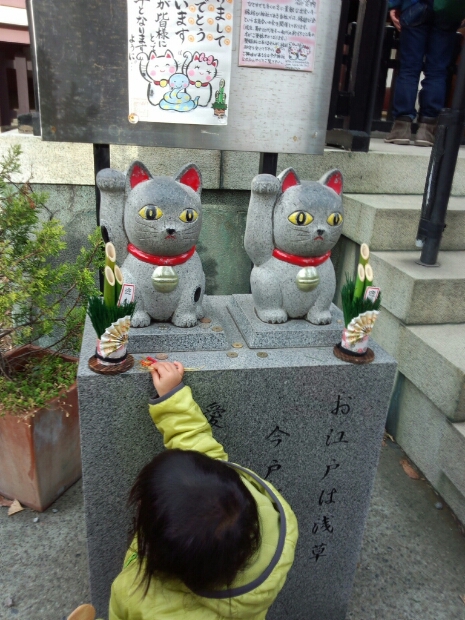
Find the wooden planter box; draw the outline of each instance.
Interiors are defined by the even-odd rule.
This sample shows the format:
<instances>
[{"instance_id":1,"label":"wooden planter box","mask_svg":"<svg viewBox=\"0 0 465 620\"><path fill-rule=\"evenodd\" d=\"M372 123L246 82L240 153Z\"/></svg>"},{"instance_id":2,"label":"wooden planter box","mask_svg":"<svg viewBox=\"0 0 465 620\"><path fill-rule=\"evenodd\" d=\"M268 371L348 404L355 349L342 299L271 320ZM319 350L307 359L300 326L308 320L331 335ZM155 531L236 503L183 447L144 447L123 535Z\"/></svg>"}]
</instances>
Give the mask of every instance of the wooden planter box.
<instances>
[{"instance_id":1,"label":"wooden planter box","mask_svg":"<svg viewBox=\"0 0 465 620\"><path fill-rule=\"evenodd\" d=\"M75 382L66 394L54 399L45 407L35 412L34 417L29 415L15 416L8 414L0 415L0 494L11 499L17 499L24 505L41 512L50 506L61 494L81 477L81 464L77 386ZM15 359L26 354L42 357L45 352L38 347L27 345L13 351L7 356L10 362ZM76 361L75 357L61 356L65 359Z\"/></svg>"}]
</instances>

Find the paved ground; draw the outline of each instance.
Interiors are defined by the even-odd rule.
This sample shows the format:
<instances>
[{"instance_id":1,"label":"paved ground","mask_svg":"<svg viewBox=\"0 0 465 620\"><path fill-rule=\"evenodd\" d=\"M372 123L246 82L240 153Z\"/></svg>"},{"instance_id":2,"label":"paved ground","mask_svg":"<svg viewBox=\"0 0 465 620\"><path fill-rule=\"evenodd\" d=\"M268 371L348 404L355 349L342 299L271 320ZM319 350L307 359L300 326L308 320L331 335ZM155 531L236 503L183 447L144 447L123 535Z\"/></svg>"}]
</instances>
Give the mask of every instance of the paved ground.
<instances>
[{"instance_id":1,"label":"paved ground","mask_svg":"<svg viewBox=\"0 0 465 620\"><path fill-rule=\"evenodd\" d=\"M441 510L435 506L441 501L426 481L409 479L398 462L406 457L397 445L389 442L383 448L361 555L347 620L465 620L465 605L460 597L465 595L465 535L446 505ZM46 512L40 515L29 509L7 518L7 508L0 508L0 620L62 620L78 605L89 600L86 562L85 533L81 484L77 483ZM5 603L11 597L15 605L9 608ZM39 515L39 522L32 522Z\"/></svg>"}]
</instances>

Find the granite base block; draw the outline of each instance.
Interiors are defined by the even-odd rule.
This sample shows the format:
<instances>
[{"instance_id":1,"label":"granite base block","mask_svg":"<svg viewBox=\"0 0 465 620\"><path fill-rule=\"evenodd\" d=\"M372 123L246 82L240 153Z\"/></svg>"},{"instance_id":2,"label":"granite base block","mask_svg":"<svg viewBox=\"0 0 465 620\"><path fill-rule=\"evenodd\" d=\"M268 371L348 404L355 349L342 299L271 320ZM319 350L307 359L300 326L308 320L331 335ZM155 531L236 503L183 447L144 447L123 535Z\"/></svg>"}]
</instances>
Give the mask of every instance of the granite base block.
<instances>
[{"instance_id":1,"label":"granite base block","mask_svg":"<svg viewBox=\"0 0 465 620\"><path fill-rule=\"evenodd\" d=\"M374 362L360 367L340 361L332 354L332 347L271 349L257 352L248 348L227 310L228 297L212 297L211 303L223 327L228 344L237 346L227 351L171 352L168 359L180 361L189 369L184 379L212 425L215 437L225 445L230 460L250 468L275 485L291 504L298 518L300 535L295 560L285 586L267 615L267 620L344 620L347 610L377 465L396 364L379 346L373 345L376 356ZM106 618L111 584L121 567L127 544L131 515L127 508L128 492L139 470L163 448L161 439L148 414L148 399L154 395L149 373L143 371L137 361L142 358L137 353L134 368L124 374L108 377L92 373L86 365L95 345L93 329L87 323L79 368L79 394L84 490L92 601L100 618ZM148 347L144 354L155 352Z\"/></svg>"},{"instance_id":2,"label":"granite base block","mask_svg":"<svg viewBox=\"0 0 465 620\"><path fill-rule=\"evenodd\" d=\"M252 295L232 295L228 305L228 309L250 348L277 348L300 347L330 347L341 341L341 335L344 324L342 311L331 303L331 310L332 322L327 325L314 325L303 319L291 319L285 323L275 324L265 323L258 318L255 311Z\"/></svg>"},{"instance_id":3,"label":"granite base block","mask_svg":"<svg viewBox=\"0 0 465 620\"><path fill-rule=\"evenodd\" d=\"M143 328L131 328L129 334L128 353L143 353L148 351L157 352L184 351L202 351L225 350L229 347L220 318L212 307L209 297L205 296L203 303L206 318L210 319L209 323L198 322L196 326L189 328L178 327L168 322L153 322L150 326Z\"/></svg>"}]
</instances>

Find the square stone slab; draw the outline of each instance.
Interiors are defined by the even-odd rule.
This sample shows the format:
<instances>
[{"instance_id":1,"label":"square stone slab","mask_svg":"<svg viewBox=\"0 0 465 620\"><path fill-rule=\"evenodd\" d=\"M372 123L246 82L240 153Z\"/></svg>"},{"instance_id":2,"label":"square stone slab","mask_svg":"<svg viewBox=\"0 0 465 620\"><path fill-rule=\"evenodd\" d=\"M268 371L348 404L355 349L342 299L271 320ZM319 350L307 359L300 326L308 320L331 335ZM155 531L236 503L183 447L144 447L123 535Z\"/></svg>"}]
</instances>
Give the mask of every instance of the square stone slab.
<instances>
[{"instance_id":1,"label":"square stone slab","mask_svg":"<svg viewBox=\"0 0 465 620\"><path fill-rule=\"evenodd\" d=\"M312 347L330 347L341 341L341 336L344 325L342 311L332 304L331 308L332 322L328 325L314 325L303 319L292 319L282 324L270 324L262 322L257 316L255 312L252 295L232 295L228 305L228 309L247 343L250 348L273 348Z\"/></svg>"},{"instance_id":2,"label":"square stone slab","mask_svg":"<svg viewBox=\"0 0 465 620\"><path fill-rule=\"evenodd\" d=\"M153 322L150 326L143 328L131 328L129 334L128 353L138 353L150 351L162 353L173 351L206 351L225 350L229 347L220 318L207 297L204 297L203 304L206 318L210 319L209 323L199 321L196 326L189 328L177 327L169 322Z\"/></svg>"}]
</instances>

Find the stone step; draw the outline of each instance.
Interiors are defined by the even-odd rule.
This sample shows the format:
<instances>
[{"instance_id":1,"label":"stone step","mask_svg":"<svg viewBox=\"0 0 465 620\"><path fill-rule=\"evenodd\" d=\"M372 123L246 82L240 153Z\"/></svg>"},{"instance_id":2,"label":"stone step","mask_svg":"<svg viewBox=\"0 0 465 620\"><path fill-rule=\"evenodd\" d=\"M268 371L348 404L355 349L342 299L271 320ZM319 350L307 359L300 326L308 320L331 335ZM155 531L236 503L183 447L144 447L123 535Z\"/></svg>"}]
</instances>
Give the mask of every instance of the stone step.
<instances>
[{"instance_id":1,"label":"stone step","mask_svg":"<svg viewBox=\"0 0 465 620\"><path fill-rule=\"evenodd\" d=\"M419 258L419 252L397 251L399 252L371 252L370 261L373 268L375 285L382 289L382 305L395 316L406 324L414 325L454 323L465 323L465 251L441 252L438 257L440 268L427 268L415 263Z\"/></svg>"},{"instance_id":2,"label":"stone step","mask_svg":"<svg viewBox=\"0 0 465 620\"><path fill-rule=\"evenodd\" d=\"M440 460L442 469L448 478L458 490L461 495L465 497L465 422L460 423L449 424L447 430L442 437L441 456Z\"/></svg>"},{"instance_id":3,"label":"stone step","mask_svg":"<svg viewBox=\"0 0 465 620\"><path fill-rule=\"evenodd\" d=\"M465 324L406 326L383 307L373 330L373 338L395 358L399 365L399 371L408 379L452 422L465 422ZM465 450L463 456L465 462Z\"/></svg>"},{"instance_id":4,"label":"stone step","mask_svg":"<svg viewBox=\"0 0 465 620\"><path fill-rule=\"evenodd\" d=\"M344 179L344 193L385 194L423 194L431 152L431 148L423 148L412 146L404 146L384 143L382 139L371 139L369 153L349 152L329 147L325 149L323 157L315 155L279 154L278 161L278 172L290 166L294 167L301 179L317 180L329 169L338 168L342 171ZM452 195L465 196L465 147L460 147L452 189ZM230 183L229 168L234 169L236 174L240 171L236 160L239 153L225 151L224 172L225 187ZM235 169L231 166L236 163Z\"/></svg>"},{"instance_id":5,"label":"stone step","mask_svg":"<svg viewBox=\"0 0 465 620\"><path fill-rule=\"evenodd\" d=\"M410 458L452 509L460 521L465 524L465 424L451 424L439 409L409 380L399 373L387 421L387 430L401 446Z\"/></svg>"},{"instance_id":6,"label":"stone step","mask_svg":"<svg viewBox=\"0 0 465 620\"><path fill-rule=\"evenodd\" d=\"M423 197L422 195L390 195L368 194L344 194L344 215L343 234L357 243L367 243L372 251L416 250L415 242ZM441 242L441 250L465 250L465 197L452 197L449 201L445 230Z\"/></svg>"}]
</instances>

